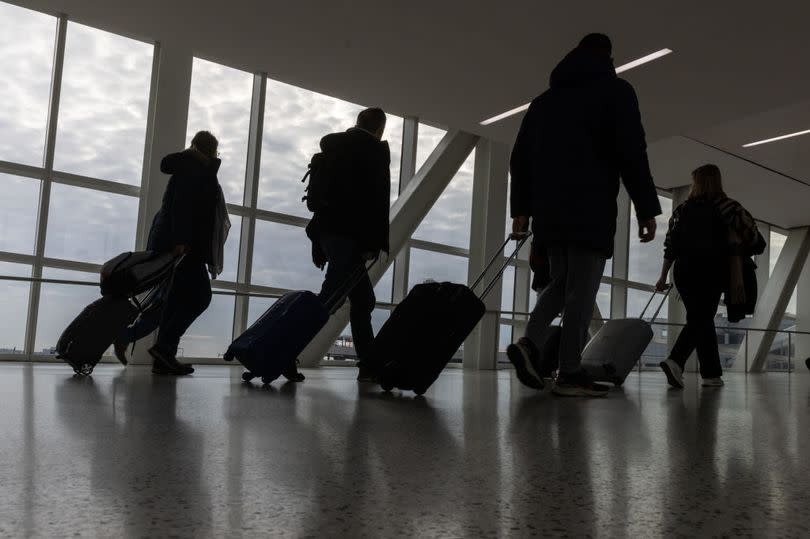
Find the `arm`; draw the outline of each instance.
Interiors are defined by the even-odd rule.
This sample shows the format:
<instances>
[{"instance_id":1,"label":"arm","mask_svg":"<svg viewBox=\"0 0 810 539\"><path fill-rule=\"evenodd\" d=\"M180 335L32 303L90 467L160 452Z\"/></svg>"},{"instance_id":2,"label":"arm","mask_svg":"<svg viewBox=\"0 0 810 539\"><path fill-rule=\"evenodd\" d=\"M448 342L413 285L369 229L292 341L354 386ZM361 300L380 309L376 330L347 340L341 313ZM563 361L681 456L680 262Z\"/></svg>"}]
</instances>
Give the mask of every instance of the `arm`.
<instances>
[{"instance_id":1,"label":"arm","mask_svg":"<svg viewBox=\"0 0 810 539\"><path fill-rule=\"evenodd\" d=\"M161 172L165 174L176 174L181 167L181 164L185 156L184 155L185 152L176 152L178 153L173 153L166 156L162 159L160 167Z\"/></svg>"},{"instance_id":2,"label":"arm","mask_svg":"<svg viewBox=\"0 0 810 539\"><path fill-rule=\"evenodd\" d=\"M616 151L622 180L635 207L639 223L654 228L654 218L662 213L655 186L651 174L646 149L645 134L641 119L637 97L631 85L623 80L619 80L614 112Z\"/></svg>"},{"instance_id":3,"label":"arm","mask_svg":"<svg viewBox=\"0 0 810 539\"><path fill-rule=\"evenodd\" d=\"M529 220L531 213L531 142L534 129L536 110L533 102L522 121L512 152L510 162L511 184L510 207L513 220L513 234L521 233L528 230Z\"/></svg>"},{"instance_id":4,"label":"arm","mask_svg":"<svg viewBox=\"0 0 810 539\"><path fill-rule=\"evenodd\" d=\"M676 224L680 214L680 207L676 207L674 211L669 223L669 227L664 242L664 256L660 276L658 281L655 286L657 291L662 291L666 289L669 277L669 273L676 257L672 233L673 228Z\"/></svg>"}]
</instances>

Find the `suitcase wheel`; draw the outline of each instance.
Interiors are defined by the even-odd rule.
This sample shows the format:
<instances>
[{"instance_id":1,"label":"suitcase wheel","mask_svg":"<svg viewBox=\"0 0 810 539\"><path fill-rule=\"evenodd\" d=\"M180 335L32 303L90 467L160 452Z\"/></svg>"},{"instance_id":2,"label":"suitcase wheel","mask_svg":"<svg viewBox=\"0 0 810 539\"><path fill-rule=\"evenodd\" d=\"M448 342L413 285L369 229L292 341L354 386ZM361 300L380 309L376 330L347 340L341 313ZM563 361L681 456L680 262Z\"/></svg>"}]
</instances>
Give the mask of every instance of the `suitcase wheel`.
<instances>
[{"instance_id":1,"label":"suitcase wheel","mask_svg":"<svg viewBox=\"0 0 810 539\"><path fill-rule=\"evenodd\" d=\"M74 368L74 371L76 375L83 377L87 377L91 375L94 369L94 365L86 363Z\"/></svg>"},{"instance_id":2,"label":"suitcase wheel","mask_svg":"<svg viewBox=\"0 0 810 539\"><path fill-rule=\"evenodd\" d=\"M248 382L252 381L255 377L256 376L249 372L244 372L242 375L242 380L246 382Z\"/></svg>"}]
</instances>

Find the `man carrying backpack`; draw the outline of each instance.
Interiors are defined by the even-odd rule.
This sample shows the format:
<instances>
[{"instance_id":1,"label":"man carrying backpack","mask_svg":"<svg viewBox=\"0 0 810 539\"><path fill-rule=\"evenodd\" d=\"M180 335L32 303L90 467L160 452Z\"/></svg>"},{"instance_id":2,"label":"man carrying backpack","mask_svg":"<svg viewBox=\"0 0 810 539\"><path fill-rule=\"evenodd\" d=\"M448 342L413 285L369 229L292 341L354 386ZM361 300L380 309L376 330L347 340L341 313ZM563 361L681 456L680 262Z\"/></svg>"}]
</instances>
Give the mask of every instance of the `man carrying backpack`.
<instances>
[{"instance_id":1,"label":"man carrying backpack","mask_svg":"<svg viewBox=\"0 0 810 539\"><path fill-rule=\"evenodd\" d=\"M389 252L390 154L388 143L382 140L387 117L381 108L368 108L359 113L356 126L344 132L326 135L320 142L321 152L313 158L307 206L315 213L306 230L313 243L313 262L321 269L328 267L319 297L325 302L336 299L363 262L377 257L380 251ZM359 367L358 382L375 381L375 369L368 363L369 349L374 339L371 317L376 301L371 281L365 272L348 294L352 334Z\"/></svg>"}]
</instances>

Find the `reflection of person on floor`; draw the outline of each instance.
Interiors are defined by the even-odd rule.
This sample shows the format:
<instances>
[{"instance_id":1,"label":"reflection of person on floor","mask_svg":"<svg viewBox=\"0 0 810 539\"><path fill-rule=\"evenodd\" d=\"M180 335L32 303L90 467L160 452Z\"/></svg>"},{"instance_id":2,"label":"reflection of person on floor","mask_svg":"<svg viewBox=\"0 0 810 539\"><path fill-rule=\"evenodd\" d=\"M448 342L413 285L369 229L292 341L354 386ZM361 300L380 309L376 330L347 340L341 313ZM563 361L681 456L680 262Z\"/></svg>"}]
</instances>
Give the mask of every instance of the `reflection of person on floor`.
<instances>
[{"instance_id":1,"label":"reflection of person on floor","mask_svg":"<svg viewBox=\"0 0 810 539\"><path fill-rule=\"evenodd\" d=\"M207 309L212 297L209 273L214 277L222 271L222 256L229 223L222 193L217 177L221 162L218 156L218 141L210 132L202 131L194 135L190 149L165 156L161 163L161 171L171 176L163 198L162 206L152 223L147 249L160 252L171 252L182 257L165 292L162 309L151 309L131 327L124 331L114 344L115 353L122 362L126 363L125 350L128 345L158 329L157 342L149 351L153 359L154 374L187 375L194 371L193 367L179 362L176 357L180 340L192 323Z\"/></svg>"},{"instance_id":2,"label":"reflection of person on floor","mask_svg":"<svg viewBox=\"0 0 810 539\"><path fill-rule=\"evenodd\" d=\"M331 177L330 199L325 209L316 212L306 229L308 237L313 241L313 262L320 268L327 266L326 274L319 297L324 303L333 300L364 260L372 260L382 251L389 252L390 154L388 143L382 140L386 124L386 115L381 108L364 109L359 115L356 126L344 132L329 134L322 139L320 144L323 156L328 156L328 171L321 172ZM371 319L376 300L372 283L366 272L349 293L351 329L359 367L358 381L375 381L375 369L369 363L369 352L374 336Z\"/></svg>"}]
</instances>

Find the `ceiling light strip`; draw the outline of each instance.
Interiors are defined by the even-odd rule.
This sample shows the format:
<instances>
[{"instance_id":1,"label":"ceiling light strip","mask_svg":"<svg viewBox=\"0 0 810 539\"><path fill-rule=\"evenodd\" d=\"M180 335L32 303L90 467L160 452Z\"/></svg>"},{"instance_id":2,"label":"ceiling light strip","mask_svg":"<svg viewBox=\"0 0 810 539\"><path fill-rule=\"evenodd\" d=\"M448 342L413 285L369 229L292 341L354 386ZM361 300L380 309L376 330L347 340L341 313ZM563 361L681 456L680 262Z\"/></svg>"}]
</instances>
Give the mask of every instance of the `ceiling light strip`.
<instances>
[{"instance_id":1,"label":"ceiling light strip","mask_svg":"<svg viewBox=\"0 0 810 539\"><path fill-rule=\"evenodd\" d=\"M658 59L674 52L670 48L665 48L622 65L615 69L618 74ZM529 109L530 103L526 104L480 122L480 125L487 126Z\"/></svg>"},{"instance_id":2,"label":"ceiling light strip","mask_svg":"<svg viewBox=\"0 0 810 539\"><path fill-rule=\"evenodd\" d=\"M786 139L800 136L810 134L810 129L801 131L767 139L749 143L742 146L745 148L761 145Z\"/></svg>"}]
</instances>

